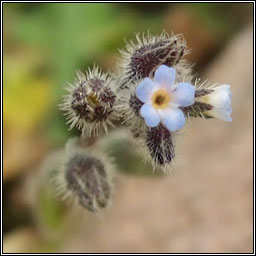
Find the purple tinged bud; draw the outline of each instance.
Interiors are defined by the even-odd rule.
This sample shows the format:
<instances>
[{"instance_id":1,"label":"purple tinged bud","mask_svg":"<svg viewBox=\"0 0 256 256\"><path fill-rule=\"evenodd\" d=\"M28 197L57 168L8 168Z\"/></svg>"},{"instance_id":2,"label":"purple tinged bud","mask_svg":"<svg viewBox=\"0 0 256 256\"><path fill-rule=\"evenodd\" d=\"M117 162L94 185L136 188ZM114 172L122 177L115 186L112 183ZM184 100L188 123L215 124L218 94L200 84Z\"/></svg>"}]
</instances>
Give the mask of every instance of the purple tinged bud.
<instances>
[{"instance_id":1,"label":"purple tinged bud","mask_svg":"<svg viewBox=\"0 0 256 256\"><path fill-rule=\"evenodd\" d=\"M107 130L107 125L110 124L117 118L115 114L114 108L117 103L115 91L114 80L107 75L100 72L98 68L95 68L91 71L89 70L86 75L80 72L77 74L77 78L73 86L71 84L67 90L69 94L65 96L63 103L60 105L60 109L64 111L71 129L75 126L82 131L82 135L97 135L101 127Z\"/></svg>"},{"instance_id":2,"label":"purple tinged bud","mask_svg":"<svg viewBox=\"0 0 256 256\"><path fill-rule=\"evenodd\" d=\"M122 59L121 65L123 68L123 79L120 89L127 88L129 83L133 83L136 81L144 78L153 76L154 73L158 66L163 64L169 66L169 67L174 66L179 63L180 59L186 54L186 44L181 36L174 35L170 36L164 33L159 36L153 37L149 35L141 40L137 35L137 43L131 43L126 46L127 50L126 52L122 52Z\"/></svg>"},{"instance_id":3,"label":"purple tinged bud","mask_svg":"<svg viewBox=\"0 0 256 256\"><path fill-rule=\"evenodd\" d=\"M72 191L72 193L76 195L78 199L79 204L91 211L94 212L97 210L97 206L100 207L104 207L106 206L110 196L110 186L107 177L106 171L104 166L102 162L96 158L80 154L77 154L70 159L67 163L65 171L65 177L67 185L67 189Z\"/></svg>"},{"instance_id":4,"label":"purple tinged bud","mask_svg":"<svg viewBox=\"0 0 256 256\"><path fill-rule=\"evenodd\" d=\"M175 153L174 151L175 147L174 147L172 135L170 131L162 125L160 123L160 125L154 128L148 129L147 133L146 134L146 143L148 150L155 165L158 166L165 168L168 165L174 160Z\"/></svg>"}]
</instances>

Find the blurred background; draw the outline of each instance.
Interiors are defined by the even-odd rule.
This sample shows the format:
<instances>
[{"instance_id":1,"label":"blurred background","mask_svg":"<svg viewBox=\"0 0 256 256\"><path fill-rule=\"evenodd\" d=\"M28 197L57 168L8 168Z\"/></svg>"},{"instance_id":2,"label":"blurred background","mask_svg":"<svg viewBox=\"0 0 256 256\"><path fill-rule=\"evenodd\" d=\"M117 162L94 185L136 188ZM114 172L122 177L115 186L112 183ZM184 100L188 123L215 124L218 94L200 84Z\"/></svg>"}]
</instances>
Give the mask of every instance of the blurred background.
<instances>
[{"instance_id":1,"label":"blurred background","mask_svg":"<svg viewBox=\"0 0 256 256\"><path fill-rule=\"evenodd\" d=\"M253 35L253 3L167 3L82 3L78 4L64 3L3 3L3 137L3 218L4 252L188 252L252 252L253 218L253 178L252 174L253 104ZM230 83L233 96L233 122L227 124L217 120L194 120L176 140L177 166L172 176L167 176L152 172L151 166L142 164L141 157L134 153L123 131L113 132L102 143L102 147L118 159L116 163L119 173L111 206L99 216L93 216L85 211L68 207L56 198L50 185L41 178L39 165L50 153L63 147L67 139L80 134L77 130L68 131L64 118L57 107L64 92L63 86L67 81L72 82L77 70L83 71L97 63L105 70L114 70L118 49L125 47L124 40L134 39L134 33L148 31L158 35L163 30L183 34L192 53L185 57L195 64L194 71L197 76L209 79L213 83Z\"/></svg>"}]
</instances>

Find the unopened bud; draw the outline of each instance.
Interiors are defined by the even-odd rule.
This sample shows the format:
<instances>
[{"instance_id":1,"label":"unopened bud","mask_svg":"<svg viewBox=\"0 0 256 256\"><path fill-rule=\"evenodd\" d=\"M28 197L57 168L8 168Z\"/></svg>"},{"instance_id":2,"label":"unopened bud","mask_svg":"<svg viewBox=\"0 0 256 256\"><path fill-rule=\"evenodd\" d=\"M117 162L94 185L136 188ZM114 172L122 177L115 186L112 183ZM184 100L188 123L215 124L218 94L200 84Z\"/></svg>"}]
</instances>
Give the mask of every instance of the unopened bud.
<instances>
[{"instance_id":1,"label":"unopened bud","mask_svg":"<svg viewBox=\"0 0 256 256\"><path fill-rule=\"evenodd\" d=\"M95 212L100 208L106 207L109 201L111 193L111 183L112 177L111 175L113 171L110 162L104 157L95 157L90 154L80 147L78 141L71 140L67 145L64 154L64 160L62 164L55 173L54 181L59 192L65 198L72 197L82 206L90 211Z\"/></svg>"},{"instance_id":2,"label":"unopened bud","mask_svg":"<svg viewBox=\"0 0 256 256\"><path fill-rule=\"evenodd\" d=\"M106 207L107 203L110 196L110 188L108 183L106 171L104 166L102 162L96 158L80 154L76 154L67 163L65 171L65 177L67 184L67 188L77 195L79 204L80 204L91 211L96 211L96 204L100 207Z\"/></svg>"},{"instance_id":3,"label":"unopened bud","mask_svg":"<svg viewBox=\"0 0 256 256\"><path fill-rule=\"evenodd\" d=\"M113 125L112 121L116 120L116 116L114 106L116 102L115 88L113 84L113 80L107 75L100 72L98 68L94 68L91 72L89 69L85 76L82 72L77 73L77 78L74 84L67 88L69 94L65 96L63 103L60 105L60 109L64 111L67 116L68 123L70 123L70 128L76 126L82 131L82 135L98 135L99 129L104 128L107 132L107 125Z\"/></svg>"},{"instance_id":4,"label":"unopened bud","mask_svg":"<svg viewBox=\"0 0 256 256\"><path fill-rule=\"evenodd\" d=\"M152 36L148 34L146 37L140 38L138 34L136 37L137 41L136 43L132 42L128 43L126 47L126 51L121 51L121 59L120 64L122 68L123 75L121 84L120 89L127 88L129 83L133 83L136 81L144 78L153 76L154 73L158 66L164 64L168 66L175 66L186 53L186 43L180 35L170 35L163 33L159 36Z\"/></svg>"},{"instance_id":5,"label":"unopened bud","mask_svg":"<svg viewBox=\"0 0 256 256\"><path fill-rule=\"evenodd\" d=\"M140 149L142 149L142 152L146 153L146 161L150 160L154 169L158 168L163 170L163 172L168 173L171 169L171 167L174 161L175 153L175 147L173 139L173 134L166 128L161 124L156 127L152 128L148 128L145 130L131 130L132 134L136 141Z\"/></svg>"}]
</instances>

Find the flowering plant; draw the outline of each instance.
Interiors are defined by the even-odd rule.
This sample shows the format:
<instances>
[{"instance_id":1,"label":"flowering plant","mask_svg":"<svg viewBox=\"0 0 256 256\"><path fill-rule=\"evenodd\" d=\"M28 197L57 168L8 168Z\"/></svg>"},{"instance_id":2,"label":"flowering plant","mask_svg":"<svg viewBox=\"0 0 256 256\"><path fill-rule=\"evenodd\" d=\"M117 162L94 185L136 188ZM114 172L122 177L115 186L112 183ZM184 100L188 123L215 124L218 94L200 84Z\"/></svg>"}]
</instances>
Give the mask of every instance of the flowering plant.
<instances>
[{"instance_id":1,"label":"flowering plant","mask_svg":"<svg viewBox=\"0 0 256 256\"><path fill-rule=\"evenodd\" d=\"M79 72L73 84L69 84L67 88L68 93L60 106L66 116L71 128L76 127L81 130L83 140L91 136L96 137L103 131L108 132L109 127L116 127L120 124L126 125L140 147L146 150L147 156L151 161L154 168L159 167L165 172L170 171L175 155L175 146L174 141L175 133L184 127L187 118L200 117L205 119L216 118L231 122L231 97L230 86L226 84L217 86L208 86L193 79L191 65L183 58L188 52L185 40L179 35L169 35L163 32L160 36L147 35L142 37L136 36L137 42L128 43L125 50L121 50L121 56L114 75L101 72L97 66L85 74ZM67 189L78 195L80 204L91 210L95 210L96 201L100 202L99 197L105 202L100 206L105 206L109 197L108 174L104 169L105 160L100 160L91 155L88 157L85 152L78 155L73 155L72 159L68 159L64 169L59 175L65 174L64 181Z\"/></svg>"}]
</instances>

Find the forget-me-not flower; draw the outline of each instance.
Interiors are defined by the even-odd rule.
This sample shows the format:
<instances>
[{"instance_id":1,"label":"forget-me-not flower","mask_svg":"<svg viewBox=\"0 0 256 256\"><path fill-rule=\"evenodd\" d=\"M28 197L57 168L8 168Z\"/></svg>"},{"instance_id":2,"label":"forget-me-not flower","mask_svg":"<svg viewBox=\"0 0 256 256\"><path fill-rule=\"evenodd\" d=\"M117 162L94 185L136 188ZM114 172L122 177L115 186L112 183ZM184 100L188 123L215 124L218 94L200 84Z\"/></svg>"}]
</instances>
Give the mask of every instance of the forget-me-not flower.
<instances>
[{"instance_id":1,"label":"forget-me-not flower","mask_svg":"<svg viewBox=\"0 0 256 256\"><path fill-rule=\"evenodd\" d=\"M140 108L140 115L144 118L145 122L148 127L156 127L160 122L170 131L175 131L181 129L185 124L185 117L183 113L179 108L189 106L193 104L195 99L195 87L189 83L183 82L176 84L175 81L176 72L175 68L172 68L165 65L160 65L155 72L154 80L149 79L151 78L146 78L137 86L136 91L136 97L145 104Z\"/></svg>"}]
</instances>

